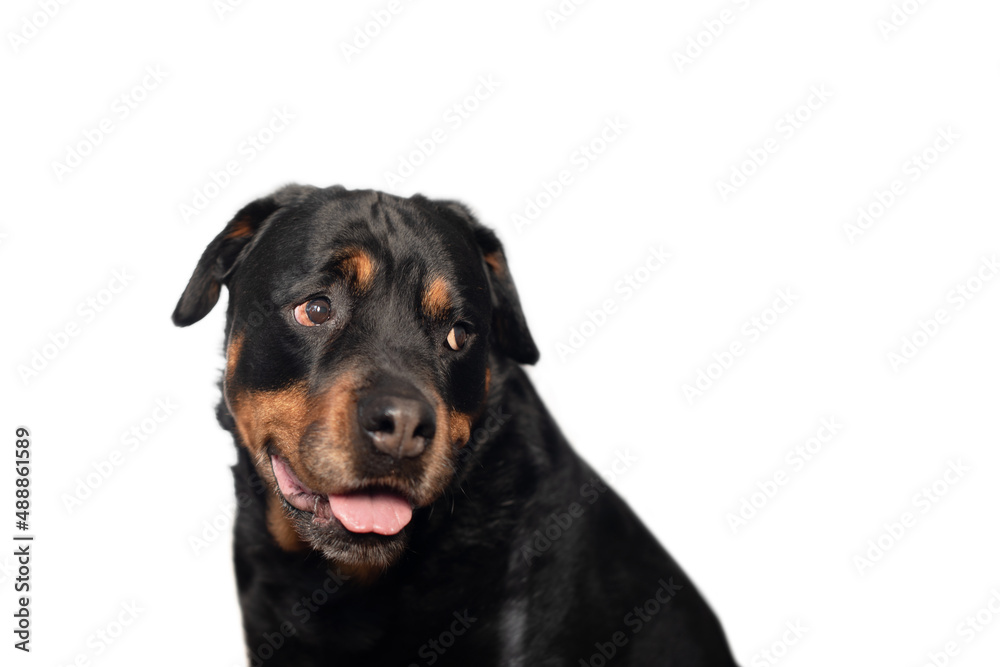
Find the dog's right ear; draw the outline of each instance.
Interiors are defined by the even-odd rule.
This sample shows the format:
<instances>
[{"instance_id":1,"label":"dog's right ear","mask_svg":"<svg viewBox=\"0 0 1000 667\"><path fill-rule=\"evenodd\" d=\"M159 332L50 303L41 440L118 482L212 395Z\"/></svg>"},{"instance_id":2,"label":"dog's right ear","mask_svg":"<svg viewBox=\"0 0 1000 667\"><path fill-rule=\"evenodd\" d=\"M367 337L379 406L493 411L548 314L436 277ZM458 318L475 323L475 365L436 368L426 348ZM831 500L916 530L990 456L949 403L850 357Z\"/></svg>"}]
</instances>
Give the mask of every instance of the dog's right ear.
<instances>
[{"instance_id":1,"label":"dog's right ear","mask_svg":"<svg viewBox=\"0 0 1000 667\"><path fill-rule=\"evenodd\" d=\"M205 249L172 315L173 324L182 327L194 324L208 314L218 301L222 285L227 275L233 268L240 252L249 242L265 220L280 207L272 196L259 199L243 207Z\"/></svg>"},{"instance_id":2,"label":"dog's right ear","mask_svg":"<svg viewBox=\"0 0 1000 667\"><path fill-rule=\"evenodd\" d=\"M269 196L258 199L243 207L205 249L172 315L173 324L183 327L190 325L202 319L218 302L222 285L235 266L239 254L259 230L265 220L280 208L304 198L317 189L310 186L288 185Z\"/></svg>"}]
</instances>

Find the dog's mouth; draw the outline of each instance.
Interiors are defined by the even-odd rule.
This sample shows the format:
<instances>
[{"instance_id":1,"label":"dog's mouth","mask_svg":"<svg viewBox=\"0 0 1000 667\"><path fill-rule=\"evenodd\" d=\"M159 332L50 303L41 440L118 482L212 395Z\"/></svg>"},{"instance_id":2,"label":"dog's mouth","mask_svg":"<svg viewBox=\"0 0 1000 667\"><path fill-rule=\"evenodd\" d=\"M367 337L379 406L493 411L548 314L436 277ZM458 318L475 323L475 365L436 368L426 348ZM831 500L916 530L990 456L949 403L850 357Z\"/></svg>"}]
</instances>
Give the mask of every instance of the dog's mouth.
<instances>
[{"instance_id":1,"label":"dog's mouth","mask_svg":"<svg viewBox=\"0 0 1000 667\"><path fill-rule=\"evenodd\" d=\"M391 489L381 488L364 488L341 494L324 494L313 491L299 479L286 460L279 456L271 455L271 464L280 492L288 504L301 511L312 514L314 522L327 523L335 519L350 533L372 533L389 536L399 534L412 519L412 504L404 495Z\"/></svg>"}]
</instances>

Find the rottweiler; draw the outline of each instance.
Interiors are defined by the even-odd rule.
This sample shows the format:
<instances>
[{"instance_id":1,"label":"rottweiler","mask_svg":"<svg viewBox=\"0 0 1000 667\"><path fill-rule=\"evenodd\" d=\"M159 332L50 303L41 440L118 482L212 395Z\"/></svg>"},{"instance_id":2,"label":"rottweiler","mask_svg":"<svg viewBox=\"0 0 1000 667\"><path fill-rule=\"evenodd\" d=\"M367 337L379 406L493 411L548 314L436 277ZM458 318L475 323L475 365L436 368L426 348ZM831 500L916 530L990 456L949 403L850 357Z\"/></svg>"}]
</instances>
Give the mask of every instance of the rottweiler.
<instances>
[{"instance_id":1,"label":"rottweiler","mask_svg":"<svg viewBox=\"0 0 1000 667\"><path fill-rule=\"evenodd\" d=\"M539 360L499 238L462 203L371 191L289 185L244 207L206 247L173 313L174 324L187 327L205 317L228 287L222 396L216 415L238 444L235 483L239 508L234 537L235 570L250 665L402 667L419 666L550 666L652 665L725 667L735 664L719 621L694 586L634 513L572 449L521 367Z\"/></svg>"}]
</instances>

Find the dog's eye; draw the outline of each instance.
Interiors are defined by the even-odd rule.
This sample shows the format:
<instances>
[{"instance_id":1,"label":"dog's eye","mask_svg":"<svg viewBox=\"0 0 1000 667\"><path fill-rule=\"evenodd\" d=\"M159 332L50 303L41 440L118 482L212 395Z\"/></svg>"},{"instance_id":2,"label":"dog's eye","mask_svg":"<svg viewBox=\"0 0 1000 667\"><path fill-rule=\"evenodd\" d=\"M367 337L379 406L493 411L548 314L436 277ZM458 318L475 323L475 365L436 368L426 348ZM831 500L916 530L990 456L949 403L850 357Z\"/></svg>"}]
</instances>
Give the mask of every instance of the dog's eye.
<instances>
[{"instance_id":1,"label":"dog's eye","mask_svg":"<svg viewBox=\"0 0 1000 667\"><path fill-rule=\"evenodd\" d=\"M457 351L462 349L468 338L468 334L466 328L461 324L456 324L449 332L447 338L447 343L451 349Z\"/></svg>"},{"instance_id":2,"label":"dog's eye","mask_svg":"<svg viewBox=\"0 0 1000 667\"><path fill-rule=\"evenodd\" d=\"M315 298L297 306L295 310L295 318L298 323L304 326L317 326L322 324L329 320L332 315L332 311L330 301L325 298Z\"/></svg>"}]
</instances>

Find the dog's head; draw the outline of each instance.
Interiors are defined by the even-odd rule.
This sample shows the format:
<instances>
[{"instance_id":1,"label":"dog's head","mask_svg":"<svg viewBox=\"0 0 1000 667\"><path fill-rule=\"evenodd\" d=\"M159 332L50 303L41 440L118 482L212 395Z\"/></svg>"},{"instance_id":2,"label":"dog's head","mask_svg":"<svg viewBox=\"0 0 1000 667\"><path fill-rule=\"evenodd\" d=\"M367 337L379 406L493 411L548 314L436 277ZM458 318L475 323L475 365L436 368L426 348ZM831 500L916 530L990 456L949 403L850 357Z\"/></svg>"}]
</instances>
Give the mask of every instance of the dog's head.
<instances>
[{"instance_id":1,"label":"dog's head","mask_svg":"<svg viewBox=\"0 0 1000 667\"><path fill-rule=\"evenodd\" d=\"M533 364L538 358L498 239L458 203L432 201L419 196L405 199L373 191L288 186L243 208L206 248L172 316L176 325L187 326L200 320L216 305L223 284L229 292L223 400L233 418L239 444L248 450L260 475L272 488L267 520L273 537L288 550L310 546L348 569L380 569L394 562L403 552L413 510L426 507L442 495L455 474L457 461L490 392L491 357Z\"/></svg>"}]
</instances>

